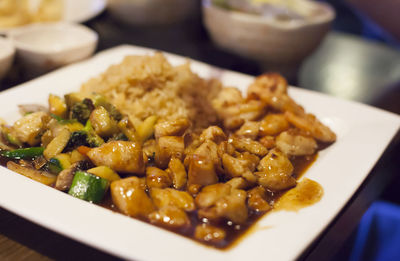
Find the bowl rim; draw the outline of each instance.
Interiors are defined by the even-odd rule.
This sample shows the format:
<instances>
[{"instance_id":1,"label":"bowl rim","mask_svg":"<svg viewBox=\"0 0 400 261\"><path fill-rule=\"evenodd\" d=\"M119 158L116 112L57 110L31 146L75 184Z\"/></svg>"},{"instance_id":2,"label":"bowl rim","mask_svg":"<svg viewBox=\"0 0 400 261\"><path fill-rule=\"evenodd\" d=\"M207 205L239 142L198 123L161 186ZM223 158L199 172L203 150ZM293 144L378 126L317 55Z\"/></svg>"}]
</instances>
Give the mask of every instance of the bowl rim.
<instances>
[{"instance_id":1,"label":"bowl rim","mask_svg":"<svg viewBox=\"0 0 400 261\"><path fill-rule=\"evenodd\" d=\"M14 56L16 49L14 44L13 41L8 38L0 36L0 46L2 47L0 53L0 61L2 61Z\"/></svg>"},{"instance_id":2,"label":"bowl rim","mask_svg":"<svg viewBox=\"0 0 400 261\"><path fill-rule=\"evenodd\" d=\"M7 33L7 37L14 43L17 53L19 51L26 51L40 55L55 55L81 48L88 46L95 45L98 41L99 36L95 31L83 25L75 23L69 22L52 22L50 23L37 23L31 24L17 28ZM56 50L54 49L50 49L46 50L35 46L23 41L18 40L19 35L20 36L28 33L45 31L48 30L60 30L64 31L67 30L71 30L73 34L74 32L79 31L89 36L84 38L79 38L79 41L77 43L70 46L64 46L61 48Z\"/></svg>"},{"instance_id":3,"label":"bowl rim","mask_svg":"<svg viewBox=\"0 0 400 261\"><path fill-rule=\"evenodd\" d=\"M311 3L322 7L326 10L325 15L317 17L318 19L299 20L291 22L290 23L268 19L260 15L242 12L233 10L229 10L218 6L212 3L212 0L202 0L202 6L203 14L208 9L212 9L216 10L222 14L230 16L230 18L246 23L252 24L263 25L274 27L281 30L295 30L306 27L329 23L333 21L336 16L336 13L334 9L330 4L323 2L319 2L307 0L297 0Z\"/></svg>"}]
</instances>

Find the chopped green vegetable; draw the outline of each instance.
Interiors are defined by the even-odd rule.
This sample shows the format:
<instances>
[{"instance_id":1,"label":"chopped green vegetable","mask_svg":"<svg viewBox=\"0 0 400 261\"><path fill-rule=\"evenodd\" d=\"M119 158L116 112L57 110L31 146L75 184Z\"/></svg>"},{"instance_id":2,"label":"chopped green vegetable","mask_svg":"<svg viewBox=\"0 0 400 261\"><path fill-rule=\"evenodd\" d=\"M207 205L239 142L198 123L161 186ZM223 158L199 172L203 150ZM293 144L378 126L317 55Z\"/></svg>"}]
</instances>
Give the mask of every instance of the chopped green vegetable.
<instances>
[{"instance_id":1,"label":"chopped green vegetable","mask_svg":"<svg viewBox=\"0 0 400 261\"><path fill-rule=\"evenodd\" d=\"M71 136L66 147L66 150L71 150L80 146L89 146L88 140L88 136L86 131L82 130L83 131L78 131L72 132Z\"/></svg>"},{"instance_id":2,"label":"chopped green vegetable","mask_svg":"<svg viewBox=\"0 0 400 261\"><path fill-rule=\"evenodd\" d=\"M68 154L63 154L60 154L52 158L48 161L47 166L48 170L52 173L57 174L63 170L68 168L71 166L70 157Z\"/></svg>"},{"instance_id":3,"label":"chopped green vegetable","mask_svg":"<svg viewBox=\"0 0 400 261\"><path fill-rule=\"evenodd\" d=\"M102 200L109 185L109 181L105 179L89 173L81 171L77 171L74 176L71 187L68 193L73 196L93 203L97 203Z\"/></svg>"},{"instance_id":4,"label":"chopped green vegetable","mask_svg":"<svg viewBox=\"0 0 400 261\"><path fill-rule=\"evenodd\" d=\"M117 121L119 121L122 119L122 115L118 109L115 106L108 102L104 96L97 94L93 99L94 106L97 107L101 106L105 108L113 119Z\"/></svg>"},{"instance_id":5,"label":"chopped green vegetable","mask_svg":"<svg viewBox=\"0 0 400 261\"><path fill-rule=\"evenodd\" d=\"M8 158L15 159L32 159L39 156L43 155L44 149L43 147L29 147L31 148L14 149L16 150L6 151L7 150L0 151L0 155Z\"/></svg>"},{"instance_id":6,"label":"chopped green vegetable","mask_svg":"<svg viewBox=\"0 0 400 261\"><path fill-rule=\"evenodd\" d=\"M91 113L94 109L95 108L93 104L92 100L85 98L82 102L78 102L73 105L70 110L70 113L69 118L78 120L80 123L85 124L89 118Z\"/></svg>"},{"instance_id":7,"label":"chopped green vegetable","mask_svg":"<svg viewBox=\"0 0 400 261\"><path fill-rule=\"evenodd\" d=\"M104 142L104 141L100 136L96 134L91 124L90 120L88 120L85 125L84 130L87 134L87 143L88 143L90 147L97 147L101 146Z\"/></svg>"}]
</instances>

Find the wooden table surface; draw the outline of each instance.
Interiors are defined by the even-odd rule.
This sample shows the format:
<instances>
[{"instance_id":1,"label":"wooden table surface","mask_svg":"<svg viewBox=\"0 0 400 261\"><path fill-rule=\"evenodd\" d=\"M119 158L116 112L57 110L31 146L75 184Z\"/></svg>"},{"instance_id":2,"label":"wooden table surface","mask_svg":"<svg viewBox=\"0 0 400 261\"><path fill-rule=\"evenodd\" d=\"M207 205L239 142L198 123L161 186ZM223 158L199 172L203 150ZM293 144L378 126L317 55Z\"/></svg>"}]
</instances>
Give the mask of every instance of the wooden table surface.
<instances>
[{"instance_id":1,"label":"wooden table surface","mask_svg":"<svg viewBox=\"0 0 400 261\"><path fill-rule=\"evenodd\" d=\"M317 51L301 66L298 76L294 83L304 88L327 93L339 97L373 105L400 114L400 52L381 44L371 43L354 36L332 32ZM86 24L100 34L98 51L122 44L133 44L162 50L182 55L224 68L254 75L261 74L261 70L256 62L228 53L214 46L207 35L199 17L193 17L188 23L166 27L143 28L123 26L114 21L107 12ZM43 228L0 208L0 260L117 260L119 259ZM400 151L399 134L353 198L329 227L299 259L318 260L323 257L333 256L357 225L362 215L374 199L376 199L395 173L399 173ZM2 90L26 81L23 72L16 67L1 85Z\"/></svg>"}]
</instances>

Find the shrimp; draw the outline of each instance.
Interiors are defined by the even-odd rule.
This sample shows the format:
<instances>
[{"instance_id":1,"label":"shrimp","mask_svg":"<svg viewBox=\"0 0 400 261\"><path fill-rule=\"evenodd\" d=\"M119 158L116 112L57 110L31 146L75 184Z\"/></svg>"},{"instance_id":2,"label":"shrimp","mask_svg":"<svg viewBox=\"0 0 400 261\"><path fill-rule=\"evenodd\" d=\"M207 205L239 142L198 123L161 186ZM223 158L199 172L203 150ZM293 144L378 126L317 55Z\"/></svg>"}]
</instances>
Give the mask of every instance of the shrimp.
<instances>
[{"instance_id":1,"label":"shrimp","mask_svg":"<svg viewBox=\"0 0 400 261\"><path fill-rule=\"evenodd\" d=\"M288 96L287 90L288 84L286 80L280 75L276 73L268 73L270 74L265 74L256 78L255 82L249 86L247 94L249 99L260 100L275 110L282 111L291 111L297 113L304 113L304 109Z\"/></svg>"},{"instance_id":2,"label":"shrimp","mask_svg":"<svg viewBox=\"0 0 400 261\"><path fill-rule=\"evenodd\" d=\"M285 114L286 119L292 124L296 127L309 133L316 139L322 142L326 142L331 143L336 140L336 134L328 127L322 123L312 114L307 114L297 115L293 112L287 111Z\"/></svg>"},{"instance_id":3,"label":"shrimp","mask_svg":"<svg viewBox=\"0 0 400 261\"><path fill-rule=\"evenodd\" d=\"M284 115L285 114L269 114L261 121L260 126L260 136L271 136L276 135L288 129L289 127L289 123L286 119Z\"/></svg>"},{"instance_id":4,"label":"shrimp","mask_svg":"<svg viewBox=\"0 0 400 261\"><path fill-rule=\"evenodd\" d=\"M312 137L308 137L294 133L291 131L285 131L280 134L276 139L276 144L279 149L286 154L295 156L310 155L314 153L318 146L316 142Z\"/></svg>"}]
</instances>

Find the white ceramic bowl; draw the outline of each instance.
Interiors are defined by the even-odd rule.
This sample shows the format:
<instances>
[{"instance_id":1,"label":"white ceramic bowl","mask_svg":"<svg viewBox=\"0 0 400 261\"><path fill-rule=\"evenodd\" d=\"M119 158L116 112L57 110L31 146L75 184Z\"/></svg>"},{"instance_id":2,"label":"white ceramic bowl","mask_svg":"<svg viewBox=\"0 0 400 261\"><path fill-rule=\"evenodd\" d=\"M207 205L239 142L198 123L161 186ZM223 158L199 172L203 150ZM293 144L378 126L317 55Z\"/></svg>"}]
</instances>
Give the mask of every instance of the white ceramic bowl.
<instances>
[{"instance_id":1,"label":"white ceramic bowl","mask_svg":"<svg viewBox=\"0 0 400 261\"><path fill-rule=\"evenodd\" d=\"M246 57L277 67L281 65L298 64L317 47L330 28L331 23L335 16L334 10L327 4L316 2L312 2L305 0L298 0L308 6L313 3L319 12L312 19L287 21L267 18L260 15L249 14L241 12L232 11L213 5L210 0L203 0L202 5L204 23L211 37L216 44L222 48L240 55Z\"/></svg>"},{"instance_id":2,"label":"white ceramic bowl","mask_svg":"<svg viewBox=\"0 0 400 261\"><path fill-rule=\"evenodd\" d=\"M98 39L97 33L82 25L66 23L48 23L44 24L35 24L19 28L11 31L8 35L13 41L17 50L17 57L18 61L23 67L29 75L38 75L67 64L82 60L92 55L96 47Z\"/></svg>"},{"instance_id":3,"label":"white ceramic bowl","mask_svg":"<svg viewBox=\"0 0 400 261\"><path fill-rule=\"evenodd\" d=\"M13 43L8 39L1 37L0 38L0 80L4 77L10 68L13 62L15 51L15 49Z\"/></svg>"},{"instance_id":4,"label":"white ceramic bowl","mask_svg":"<svg viewBox=\"0 0 400 261\"><path fill-rule=\"evenodd\" d=\"M108 7L112 15L117 19L125 23L133 25L158 25L175 23L182 21L194 13L199 2L199 0L108 0Z\"/></svg>"},{"instance_id":5,"label":"white ceramic bowl","mask_svg":"<svg viewBox=\"0 0 400 261\"><path fill-rule=\"evenodd\" d=\"M60 21L68 22L81 23L85 22L101 13L106 7L107 0L62 0L62 13L60 19ZM38 0L27 0L29 9L30 11L35 12L39 6L41 2ZM20 26L16 27L0 27L0 32L6 33ZM12 0L15 1L21 1L19 0Z\"/></svg>"}]
</instances>

